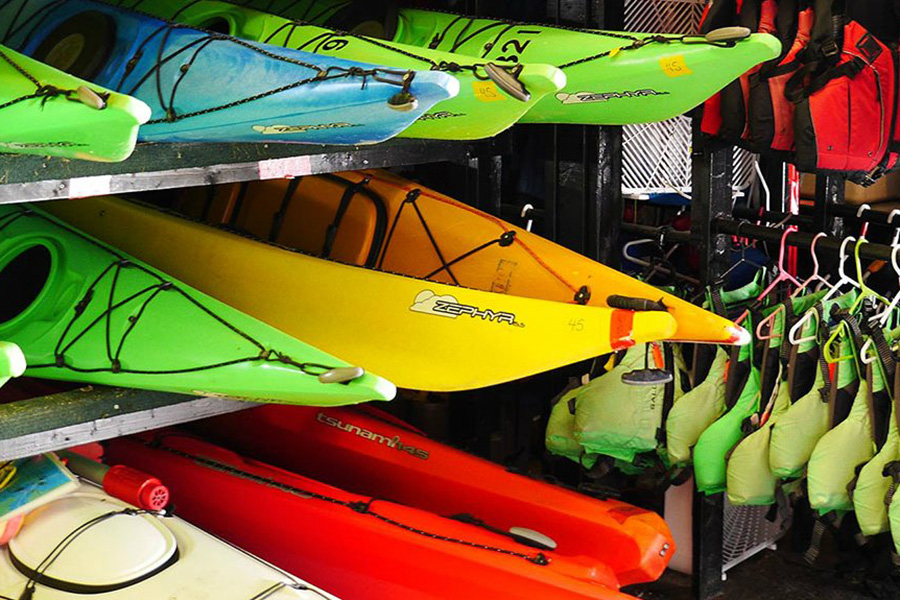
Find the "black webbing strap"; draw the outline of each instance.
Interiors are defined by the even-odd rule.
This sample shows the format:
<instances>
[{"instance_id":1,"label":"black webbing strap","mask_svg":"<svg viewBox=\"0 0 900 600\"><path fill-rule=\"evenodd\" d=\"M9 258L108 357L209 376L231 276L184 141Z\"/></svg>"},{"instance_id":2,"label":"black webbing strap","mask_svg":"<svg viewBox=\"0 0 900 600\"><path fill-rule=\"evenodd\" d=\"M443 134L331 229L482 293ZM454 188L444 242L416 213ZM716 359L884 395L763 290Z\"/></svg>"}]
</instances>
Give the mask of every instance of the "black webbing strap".
<instances>
[{"instance_id":1,"label":"black webbing strap","mask_svg":"<svg viewBox=\"0 0 900 600\"><path fill-rule=\"evenodd\" d=\"M333 221L327 228L321 256L325 258L330 258L334 243L341 224L353 198L361 189L370 183L370 178L364 177L361 181L347 185L341 199Z\"/></svg>"},{"instance_id":2,"label":"black webbing strap","mask_svg":"<svg viewBox=\"0 0 900 600\"><path fill-rule=\"evenodd\" d=\"M287 212L294 196L302 180L302 176L290 179L285 189L278 211L273 215L273 219L270 228L268 239L271 242L277 242L281 232L285 218Z\"/></svg>"}]
</instances>

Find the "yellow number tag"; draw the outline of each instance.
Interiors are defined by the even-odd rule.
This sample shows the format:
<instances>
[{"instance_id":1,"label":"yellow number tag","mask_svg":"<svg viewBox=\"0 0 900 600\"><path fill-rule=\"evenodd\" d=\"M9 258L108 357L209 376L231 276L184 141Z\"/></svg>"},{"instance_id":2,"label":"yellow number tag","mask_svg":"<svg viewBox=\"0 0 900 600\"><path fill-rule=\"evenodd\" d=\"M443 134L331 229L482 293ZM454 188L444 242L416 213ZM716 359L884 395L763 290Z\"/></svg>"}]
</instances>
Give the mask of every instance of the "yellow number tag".
<instances>
[{"instance_id":1,"label":"yellow number tag","mask_svg":"<svg viewBox=\"0 0 900 600\"><path fill-rule=\"evenodd\" d=\"M504 100L506 98L496 85L491 81L474 81L473 83L474 93L477 99L483 102L492 102Z\"/></svg>"},{"instance_id":2,"label":"yellow number tag","mask_svg":"<svg viewBox=\"0 0 900 600\"><path fill-rule=\"evenodd\" d=\"M676 55L660 59L660 64L664 73L670 77L679 77L694 74L687 65L683 55Z\"/></svg>"}]
</instances>

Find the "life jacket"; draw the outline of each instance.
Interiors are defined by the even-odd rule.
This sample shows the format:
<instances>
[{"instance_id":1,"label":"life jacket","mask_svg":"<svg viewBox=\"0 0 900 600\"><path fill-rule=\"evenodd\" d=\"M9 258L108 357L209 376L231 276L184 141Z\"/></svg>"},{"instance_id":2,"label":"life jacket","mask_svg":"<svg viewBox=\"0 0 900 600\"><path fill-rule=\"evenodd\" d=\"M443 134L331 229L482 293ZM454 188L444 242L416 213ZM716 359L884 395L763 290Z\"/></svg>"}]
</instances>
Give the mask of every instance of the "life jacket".
<instances>
[{"instance_id":1,"label":"life jacket","mask_svg":"<svg viewBox=\"0 0 900 600\"><path fill-rule=\"evenodd\" d=\"M576 390L574 436L587 454L597 454L630 464L634 463L639 455L655 451L664 442L661 437L664 422L677 397L681 396L680 368L676 368L672 345L662 345L653 343L634 346L627 351L624 357L613 369ZM648 357L651 365L660 369L670 369L674 371L675 379L668 384L645 385L630 385L622 381L623 374L643 368ZM660 345L665 349L660 352Z\"/></svg>"},{"instance_id":2,"label":"life jacket","mask_svg":"<svg viewBox=\"0 0 900 600\"><path fill-rule=\"evenodd\" d=\"M733 349L726 384L726 402L727 412L713 423L700 435L694 448L694 473L697 489L706 494L713 494L725 491L726 485L726 456L742 438L742 426L745 420L760 409L760 370L753 360L752 344Z\"/></svg>"},{"instance_id":3,"label":"life jacket","mask_svg":"<svg viewBox=\"0 0 900 600\"><path fill-rule=\"evenodd\" d=\"M545 445L548 451L553 455L565 457L589 469L595 465L598 459L598 454L587 454L584 449L574 435L575 421L575 402L580 385L570 384L553 402L545 434Z\"/></svg>"},{"instance_id":4,"label":"life jacket","mask_svg":"<svg viewBox=\"0 0 900 600\"><path fill-rule=\"evenodd\" d=\"M897 384L896 375L896 359L890 349L889 340L896 339L896 332L887 333L876 329L872 328L871 338L879 350L875 368L880 368L890 394L886 394L881 398L889 400L886 405L875 404L869 407L874 423L874 433L876 449L876 455L859 470L852 496L854 509L861 532L868 537L887 532L890 528L888 508L891 498L891 487L893 482L891 472L900 458L900 429L897 421L898 417L896 401Z\"/></svg>"},{"instance_id":5,"label":"life jacket","mask_svg":"<svg viewBox=\"0 0 900 600\"><path fill-rule=\"evenodd\" d=\"M781 308L775 312L770 326L769 343L764 352L763 370L771 373L761 372L762 388L762 398L768 400L756 416L744 422L744 431L748 434L737 445L728 457L726 473L726 488L728 499L732 505L769 505L775 503L778 479L771 470L769 457L772 432L778 422L791 406L795 383L787 374L797 374L789 370L791 349L787 334L799 318L797 313L802 313L823 296L822 292L789 299L781 304Z\"/></svg>"},{"instance_id":6,"label":"life jacket","mask_svg":"<svg viewBox=\"0 0 900 600\"><path fill-rule=\"evenodd\" d=\"M753 150L760 152L769 150L787 157L794 149L794 118L795 104L785 97L785 88L792 75L802 66L798 56L809 42L814 20L813 6L806 0L780 0L778 4L778 36L783 45L783 54L778 60L765 63L750 79L749 102L749 139Z\"/></svg>"},{"instance_id":7,"label":"life jacket","mask_svg":"<svg viewBox=\"0 0 900 600\"><path fill-rule=\"evenodd\" d=\"M871 407L875 401L875 394L885 394L885 383L879 368L873 368L870 364L861 378L859 386L849 413L846 418L824 434L817 444L811 456L808 468L808 494L810 506L821 515L832 512L841 513L853 510L852 493L858 473L858 469L874 457L876 450L875 433ZM860 348L858 326L853 317L843 316L844 320L854 333L847 337L852 339L851 354ZM854 363L855 359L845 362Z\"/></svg>"},{"instance_id":8,"label":"life jacket","mask_svg":"<svg viewBox=\"0 0 900 600\"><path fill-rule=\"evenodd\" d=\"M666 450L669 463L678 467L688 465L691 461L691 452L701 434L725 412L725 378L729 356L723 348L717 347L714 351L714 356L703 381L697 383L679 400L674 404L666 420ZM699 359L700 352L695 352L695 364Z\"/></svg>"},{"instance_id":9,"label":"life jacket","mask_svg":"<svg viewBox=\"0 0 900 600\"><path fill-rule=\"evenodd\" d=\"M749 139L748 117L750 78L762 67L756 66L728 85L704 103L701 129L703 133L734 142ZM706 33L719 27L732 26L743 26L756 33L777 34L776 19L778 8L776 0L737 0L733 2L712 2L701 24L701 33Z\"/></svg>"},{"instance_id":10,"label":"life jacket","mask_svg":"<svg viewBox=\"0 0 900 600\"><path fill-rule=\"evenodd\" d=\"M832 377L830 367L818 350L824 343L830 330L828 321L832 306L848 308L858 295L853 292L828 300L810 309L817 311L820 319L808 321L801 334L804 338L815 336L816 340L803 343L793 350L799 355L815 355L815 374L813 383L805 393L790 406L774 425L769 452L769 463L773 474L779 479L793 479L801 477L818 440L829 430L830 420L829 402L832 396ZM842 371L843 380L836 387L851 385L855 382L856 371L850 365Z\"/></svg>"},{"instance_id":11,"label":"life jacket","mask_svg":"<svg viewBox=\"0 0 900 600\"><path fill-rule=\"evenodd\" d=\"M820 171L845 173L852 180L863 185L871 184L896 164L900 149L897 113L898 87L900 79L896 40L881 41L861 24L847 16L843 0L815 0L815 18L810 41L798 55L804 66L792 75L786 86L786 96L796 104L794 119L795 153L794 162L801 171L812 172Z\"/></svg>"}]
</instances>

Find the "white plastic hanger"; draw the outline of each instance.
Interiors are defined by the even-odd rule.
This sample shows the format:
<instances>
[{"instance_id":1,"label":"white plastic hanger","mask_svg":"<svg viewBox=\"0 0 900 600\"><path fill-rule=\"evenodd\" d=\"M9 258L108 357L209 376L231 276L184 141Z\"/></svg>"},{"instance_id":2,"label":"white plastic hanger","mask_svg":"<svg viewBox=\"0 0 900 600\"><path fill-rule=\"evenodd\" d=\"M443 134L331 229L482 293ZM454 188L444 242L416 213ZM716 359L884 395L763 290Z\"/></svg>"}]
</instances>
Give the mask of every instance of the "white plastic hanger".
<instances>
[{"instance_id":1,"label":"white plastic hanger","mask_svg":"<svg viewBox=\"0 0 900 600\"><path fill-rule=\"evenodd\" d=\"M847 244L857 239L853 237L847 237L841 243L838 267L839 279L823 297L822 303L836 296L841 287L848 284L858 288L859 284L854 280L846 275L844 268L845 261L848 257L846 252ZM818 321L819 317L818 313L815 309L810 309L791 327L788 339L793 346L802 343L817 340L816 336L810 336L803 338L799 337L803 329L810 320L815 319ZM817 322L816 330L819 324Z\"/></svg>"}]
</instances>

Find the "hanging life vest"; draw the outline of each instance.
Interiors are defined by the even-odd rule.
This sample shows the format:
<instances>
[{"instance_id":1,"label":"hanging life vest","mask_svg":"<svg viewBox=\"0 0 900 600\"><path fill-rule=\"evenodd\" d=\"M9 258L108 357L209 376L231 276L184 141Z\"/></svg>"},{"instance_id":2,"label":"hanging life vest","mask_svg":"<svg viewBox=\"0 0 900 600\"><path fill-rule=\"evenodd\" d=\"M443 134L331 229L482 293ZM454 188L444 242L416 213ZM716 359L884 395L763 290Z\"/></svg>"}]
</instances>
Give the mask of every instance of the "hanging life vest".
<instances>
[{"instance_id":1,"label":"hanging life vest","mask_svg":"<svg viewBox=\"0 0 900 600\"><path fill-rule=\"evenodd\" d=\"M837 172L845 174L853 181L862 185L870 185L896 164L900 149L898 125L898 61L896 40L881 41L863 25L849 17L845 9L845 0L816 0L814 7L815 18L810 41L797 55L803 66L792 75L785 88L786 97L797 104L794 116L795 163L802 172Z\"/></svg>"},{"instance_id":2,"label":"hanging life vest","mask_svg":"<svg viewBox=\"0 0 900 600\"><path fill-rule=\"evenodd\" d=\"M701 131L706 134L742 145L749 142L749 98L752 78L763 66L758 64L704 103L701 124ZM780 37L776 24L779 8L776 0L738 0L734 2L711 2L701 24L701 34L720 27L733 26L745 27L752 32L776 35ZM778 61L780 57L773 60Z\"/></svg>"},{"instance_id":3,"label":"hanging life vest","mask_svg":"<svg viewBox=\"0 0 900 600\"><path fill-rule=\"evenodd\" d=\"M769 151L788 159L794 148L794 120L795 104L785 97L785 87L792 76L801 66L799 55L809 42L814 21L814 10L808 0L779 0L778 5L777 34L783 46L783 54L779 59L763 64L755 75L750 78L749 101L748 113L750 149L759 152Z\"/></svg>"}]
</instances>

